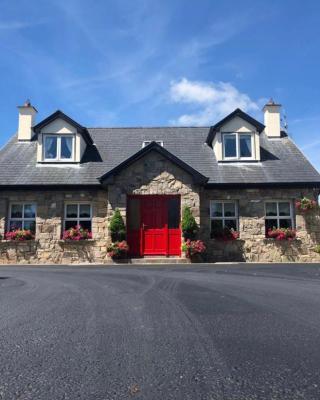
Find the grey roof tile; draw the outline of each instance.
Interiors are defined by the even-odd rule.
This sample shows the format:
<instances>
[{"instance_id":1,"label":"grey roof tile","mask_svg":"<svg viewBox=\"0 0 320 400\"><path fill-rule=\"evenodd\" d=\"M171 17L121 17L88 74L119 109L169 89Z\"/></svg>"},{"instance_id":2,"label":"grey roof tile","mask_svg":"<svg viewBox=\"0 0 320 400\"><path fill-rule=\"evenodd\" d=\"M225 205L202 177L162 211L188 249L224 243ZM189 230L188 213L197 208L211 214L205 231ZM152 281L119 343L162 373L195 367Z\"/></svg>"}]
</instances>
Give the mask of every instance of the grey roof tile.
<instances>
[{"instance_id":1,"label":"grey roof tile","mask_svg":"<svg viewBox=\"0 0 320 400\"><path fill-rule=\"evenodd\" d=\"M162 140L166 149L209 179L209 183L238 184L285 183L320 182L320 175L299 150L289 137L269 140L264 133L260 134L262 161L253 163L218 163L211 148L205 143L210 127L188 128L178 127L165 127L163 128L88 128L88 131L96 145L88 147L80 165L59 165L37 164L36 159L36 142L18 142L15 135L0 152L0 185L96 185L100 183L97 179L141 149L142 142L148 140Z\"/></svg>"}]
</instances>

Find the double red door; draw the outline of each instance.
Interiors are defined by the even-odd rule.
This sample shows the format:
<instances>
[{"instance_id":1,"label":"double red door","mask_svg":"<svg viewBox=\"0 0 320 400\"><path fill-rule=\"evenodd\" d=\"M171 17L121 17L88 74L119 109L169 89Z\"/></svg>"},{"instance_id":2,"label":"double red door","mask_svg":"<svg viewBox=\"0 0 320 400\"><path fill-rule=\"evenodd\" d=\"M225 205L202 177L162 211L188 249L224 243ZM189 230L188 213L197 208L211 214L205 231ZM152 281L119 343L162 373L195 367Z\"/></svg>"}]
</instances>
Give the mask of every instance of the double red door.
<instances>
[{"instance_id":1,"label":"double red door","mask_svg":"<svg viewBox=\"0 0 320 400\"><path fill-rule=\"evenodd\" d=\"M128 196L127 213L127 233L130 250L131 255L139 256L150 255L181 255L180 205L180 196L154 195L144 195L142 196Z\"/></svg>"}]
</instances>

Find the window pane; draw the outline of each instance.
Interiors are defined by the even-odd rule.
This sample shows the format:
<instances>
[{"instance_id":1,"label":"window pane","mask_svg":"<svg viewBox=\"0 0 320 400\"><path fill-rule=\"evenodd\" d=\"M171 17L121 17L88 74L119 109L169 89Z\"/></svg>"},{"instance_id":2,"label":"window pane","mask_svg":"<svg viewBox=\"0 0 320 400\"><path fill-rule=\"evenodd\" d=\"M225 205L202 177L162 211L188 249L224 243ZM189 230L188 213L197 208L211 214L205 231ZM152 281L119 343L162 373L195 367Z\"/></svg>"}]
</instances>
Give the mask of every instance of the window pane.
<instances>
[{"instance_id":1,"label":"window pane","mask_svg":"<svg viewBox=\"0 0 320 400\"><path fill-rule=\"evenodd\" d=\"M237 156L236 145L236 135L224 135L224 156L227 157L235 157Z\"/></svg>"},{"instance_id":2,"label":"window pane","mask_svg":"<svg viewBox=\"0 0 320 400\"><path fill-rule=\"evenodd\" d=\"M292 223L291 219L280 219L279 222L280 228L292 228Z\"/></svg>"},{"instance_id":3,"label":"window pane","mask_svg":"<svg viewBox=\"0 0 320 400\"><path fill-rule=\"evenodd\" d=\"M57 137L45 137L45 159L56 159L57 157Z\"/></svg>"},{"instance_id":4,"label":"window pane","mask_svg":"<svg viewBox=\"0 0 320 400\"><path fill-rule=\"evenodd\" d=\"M223 224L222 220L211 220L211 237L215 237L221 235L222 235L223 228Z\"/></svg>"},{"instance_id":5,"label":"window pane","mask_svg":"<svg viewBox=\"0 0 320 400\"><path fill-rule=\"evenodd\" d=\"M91 216L91 208L90 204L80 204L80 218L90 218Z\"/></svg>"},{"instance_id":6,"label":"window pane","mask_svg":"<svg viewBox=\"0 0 320 400\"><path fill-rule=\"evenodd\" d=\"M222 217L222 203L214 202L212 202L211 205L211 217Z\"/></svg>"},{"instance_id":7,"label":"window pane","mask_svg":"<svg viewBox=\"0 0 320 400\"><path fill-rule=\"evenodd\" d=\"M35 233L35 229L36 227L35 221L24 221L24 229L29 230L30 230L34 233Z\"/></svg>"},{"instance_id":8,"label":"window pane","mask_svg":"<svg viewBox=\"0 0 320 400\"><path fill-rule=\"evenodd\" d=\"M180 199L178 198L173 198L168 200L168 228L171 229L179 228L180 222Z\"/></svg>"},{"instance_id":9,"label":"window pane","mask_svg":"<svg viewBox=\"0 0 320 400\"><path fill-rule=\"evenodd\" d=\"M127 219L128 229L131 230L136 230L140 229L140 199L136 198L130 198L128 201L128 206Z\"/></svg>"},{"instance_id":10,"label":"window pane","mask_svg":"<svg viewBox=\"0 0 320 400\"><path fill-rule=\"evenodd\" d=\"M277 216L277 203L275 202L270 202L266 203L266 216Z\"/></svg>"},{"instance_id":11,"label":"window pane","mask_svg":"<svg viewBox=\"0 0 320 400\"><path fill-rule=\"evenodd\" d=\"M251 141L251 135L245 135L241 134L240 137L240 157L250 157L252 156Z\"/></svg>"},{"instance_id":12,"label":"window pane","mask_svg":"<svg viewBox=\"0 0 320 400\"><path fill-rule=\"evenodd\" d=\"M270 230L268 229L278 228L278 224L276 219L268 219L265 221L266 227L266 231Z\"/></svg>"},{"instance_id":13,"label":"window pane","mask_svg":"<svg viewBox=\"0 0 320 400\"><path fill-rule=\"evenodd\" d=\"M70 221L65 221L65 230L67 230L71 228L75 228L78 224L76 220L72 221L72 220Z\"/></svg>"},{"instance_id":14,"label":"window pane","mask_svg":"<svg viewBox=\"0 0 320 400\"><path fill-rule=\"evenodd\" d=\"M9 228L10 231L18 229L22 229L22 221L10 221Z\"/></svg>"},{"instance_id":15,"label":"window pane","mask_svg":"<svg viewBox=\"0 0 320 400\"><path fill-rule=\"evenodd\" d=\"M290 203L288 202L280 202L279 205L279 216L290 216Z\"/></svg>"},{"instance_id":16,"label":"window pane","mask_svg":"<svg viewBox=\"0 0 320 400\"><path fill-rule=\"evenodd\" d=\"M90 231L91 231L91 221L80 221L79 223L82 228L87 229Z\"/></svg>"},{"instance_id":17,"label":"window pane","mask_svg":"<svg viewBox=\"0 0 320 400\"><path fill-rule=\"evenodd\" d=\"M24 207L24 218L35 218L36 214L36 208L35 204L25 204Z\"/></svg>"},{"instance_id":18,"label":"window pane","mask_svg":"<svg viewBox=\"0 0 320 400\"><path fill-rule=\"evenodd\" d=\"M22 218L22 214L23 206L22 204L12 204L11 209L11 217L14 218Z\"/></svg>"},{"instance_id":19,"label":"window pane","mask_svg":"<svg viewBox=\"0 0 320 400\"><path fill-rule=\"evenodd\" d=\"M225 220L225 227L228 227L226 228L237 230L237 226L236 219L229 219L231 220L227 219L229 220Z\"/></svg>"},{"instance_id":20,"label":"window pane","mask_svg":"<svg viewBox=\"0 0 320 400\"><path fill-rule=\"evenodd\" d=\"M234 217L235 215L235 203L224 203L224 216L227 217Z\"/></svg>"},{"instance_id":21,"label":"window pane","mask_svg":"<svg viewBox=\"0 0 320 400\"><path fill-rule=\"evenodd\" d=\"M77 218L78 216L78 205L76 204L68 204L66 208L66 218Z\"/></svg>"},{"instance_id":22,"label":"window pane","mask_svg":"<svg viewBox=\"0 0 320 400\"><path fill-rule=\"evenodd\" d=\"M73 137L62 136L61 139L61 158L65 159L69 159L72 158L72 151L73 141Z\"/></svg>"}]
</instances>

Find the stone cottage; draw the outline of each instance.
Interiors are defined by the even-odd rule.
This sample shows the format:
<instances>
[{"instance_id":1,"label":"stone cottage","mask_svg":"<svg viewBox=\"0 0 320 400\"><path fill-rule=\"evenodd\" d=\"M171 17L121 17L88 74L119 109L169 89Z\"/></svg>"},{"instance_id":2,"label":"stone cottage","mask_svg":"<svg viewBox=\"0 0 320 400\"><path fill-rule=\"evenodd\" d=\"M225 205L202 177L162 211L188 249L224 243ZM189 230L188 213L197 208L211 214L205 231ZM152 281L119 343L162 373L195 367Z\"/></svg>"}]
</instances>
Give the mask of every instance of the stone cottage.
<instances>
[{"instance_id":1,"label":"stone cottage","mask_svg":"<svg viewBox=\"0 0 320 400\"><path fill-rule=\"evenodd\" d=\"M207 261L315 261L320 259L314 249L320 241L320 228L318 210L303 212L295 207L296 201L304 197L317 200L320 186L320 176L280 126L280 105L270 101L264 106L264 125L238 108L212 127L106 128L90 128L81 125L59 110L37 124L35 120L37 110L28 102L19 107L18 131L0 151L0 263L52 263L109 262L107 247L111 240L108 224L116 208L120 210L125 222L131 257L181 257L181 214L184 206L189 206L199 226L198 236L207 244ZM78 224L92 232L92 239L75 242L62 239L64 231ZM296 239L279 241L268 237L268 229L291 228L297 231ZM21 242L7 240L6 233L20 228L32 230L35 239ZM226 230L239 232L237 240L222 240L218 233Z\"/></svg>"}]
</instances>

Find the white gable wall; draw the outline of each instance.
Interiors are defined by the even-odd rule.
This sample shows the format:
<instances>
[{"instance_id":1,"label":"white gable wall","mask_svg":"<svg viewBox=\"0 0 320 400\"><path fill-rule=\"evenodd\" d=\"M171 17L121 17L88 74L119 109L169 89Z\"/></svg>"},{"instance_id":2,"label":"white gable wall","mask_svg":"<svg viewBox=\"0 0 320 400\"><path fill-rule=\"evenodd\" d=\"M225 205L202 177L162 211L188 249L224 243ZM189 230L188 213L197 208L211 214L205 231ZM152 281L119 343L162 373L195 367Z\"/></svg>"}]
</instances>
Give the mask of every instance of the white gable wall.
<instances>
[{"instance_id":1,"label":"white gable wall","mask_svg":"<svg viewBox=\"0 0 320 400\"><path fill-rule=\"evenodd\" d=\"M86 144L84 140L81 135L77 132L76 128L62 119L58 118L49 124L44 127L38 135L37 159L38 163L43 161L43 134L70 134L75 136L75 157L74 162L80 162L83 154L86 148Z\"/></svg>"},{"instance_id":2,"label":"white gable wall","mask_svg":"<svg viewBox=\"0 0 320 400\"><path fill-rule=\"evenodd\" d=\"M216 133L212 144L213 150L218 161L223 161L223 152L222 133L238 132L247 133L254 133L254 143L253 154L254 160L260 161L260 139L259 134L254 126L249 123L241 118L237 116L229 121L224 125L220 128L220 131Z\"/></svg>"}]
</instances>

